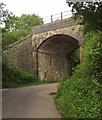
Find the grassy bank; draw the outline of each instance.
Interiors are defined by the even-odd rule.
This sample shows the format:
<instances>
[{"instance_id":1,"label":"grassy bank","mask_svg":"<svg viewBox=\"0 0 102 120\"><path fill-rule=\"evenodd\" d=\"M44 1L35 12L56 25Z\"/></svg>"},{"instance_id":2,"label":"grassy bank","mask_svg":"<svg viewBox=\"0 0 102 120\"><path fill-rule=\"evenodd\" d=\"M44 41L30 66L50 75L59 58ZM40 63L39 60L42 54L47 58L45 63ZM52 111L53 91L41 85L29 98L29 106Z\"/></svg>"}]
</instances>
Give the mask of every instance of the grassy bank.
<instances>
[{"instance_id":1,"label":"grassy bank","mask_svg":"<svg viewBox=\"0 0 102 120\"><path fill-rule=\"evenodd\" d=\"M95 118L102 117L101 115L102 115L101 111L102 107L102 102L101 97L102 93L101 91L102 87L97 81L97 80L91 78L91 76L86 76L82 75L84 74L84 65L80 64L76 69L74 74L70 79L66 81L61 83L57 93L56 100L56 102L59 107L61 111L61 114L63 118ZM80 72L81 71L83 72ZM78 73L79 72L81 73Z\"/></svg>"},{"instance_id":2,"label":"grassy bank","mask_svg":"<svg viewBox=\"0 0 102 120\"><path fill-rule=\"evenodd\" d=\"M35 85L46 84L51 83L55 83L60 81L52 80L54 81L50 80L46 81L41 81L37 78L35 77L31 74L27 72L20 70L15 70L17 69L7 67L6 63L5 65L4 63L3 65L2 69L3 67L2 76L2 88L15 88L28 86Z\"/></svg>"},{"instance_id":3,"label":"grassy bank","mask_svg":"<svg viewBox=\"0 0 102 120\"><path fill-rule=\"evenodd\" d=\"M26 72L21 70L17 70L13 68L9 68L6 64L3 63L2 69L3 67L2 72L2 88L12 88L19 87L23 86L30 85L37 82L38 81L40 81L36 78L34 78L34 76L29 73Z\"/></svg>"},{"instance_id":4,"label":"grassy bank","mask_svg":"<svg viewBox=\"0 0 102 120\"><path fill-rule=\"evenodd\" d=\"M92 33L88 33L85 38L84 53L84 57L83 62L78 65L75 69L73 74L70 79L69 79L66 81L61 83L58 90L56 97L56 102L60 109L62 117L65 118L77 118L75 119L82 118L96 118L94 119L102 118L102 62L101 64L102 57L102 53L101 55L102 49L102 37L100 32L90 32Z\"/></svg>"}]
</instances>

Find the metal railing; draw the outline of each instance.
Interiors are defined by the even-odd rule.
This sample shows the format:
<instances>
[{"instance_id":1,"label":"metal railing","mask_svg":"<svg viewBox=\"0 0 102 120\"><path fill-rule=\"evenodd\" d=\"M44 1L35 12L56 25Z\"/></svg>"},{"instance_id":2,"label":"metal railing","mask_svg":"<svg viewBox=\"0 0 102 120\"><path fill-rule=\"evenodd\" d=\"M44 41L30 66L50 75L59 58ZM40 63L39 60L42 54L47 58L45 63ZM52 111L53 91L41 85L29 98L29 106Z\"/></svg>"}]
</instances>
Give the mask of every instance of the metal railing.
<instances>
[{"instance_id":1,"label":"metal railing","mask_svg":"<svg viewBox=\"0 0 102 120\"><path fill-rule=\"evenodd\" d=\"M46 22L47 23L54 22L55 21L64 19L72 16L72 14L71 10L67 10L69 11L66 11L52 15L42 18L42 19L45 25Z\"/></svg>"}]
</instances>

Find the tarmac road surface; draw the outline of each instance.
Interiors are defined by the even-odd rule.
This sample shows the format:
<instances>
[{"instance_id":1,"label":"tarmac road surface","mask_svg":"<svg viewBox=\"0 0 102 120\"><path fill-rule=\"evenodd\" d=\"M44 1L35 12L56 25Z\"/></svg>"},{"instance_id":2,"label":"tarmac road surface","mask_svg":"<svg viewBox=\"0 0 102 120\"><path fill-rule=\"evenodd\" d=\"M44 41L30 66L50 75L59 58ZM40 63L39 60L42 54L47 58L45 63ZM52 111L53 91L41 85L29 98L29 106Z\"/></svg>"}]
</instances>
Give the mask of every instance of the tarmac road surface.
<instances>
[{"instance_id":1,"label":"tarmac road surface","mask_svg":"<svg viewBox=\"0 0 102 120\"><path fill-rule=\"evenodd\" d=\"M60 118L60 115L55 105L54 100L54 94L57 91L58 83L55 83L53 84L39 85L27 87L20 88L8 89L4 89L2 93L2 117L5 118Z\"/></svg>"}]
</instances>

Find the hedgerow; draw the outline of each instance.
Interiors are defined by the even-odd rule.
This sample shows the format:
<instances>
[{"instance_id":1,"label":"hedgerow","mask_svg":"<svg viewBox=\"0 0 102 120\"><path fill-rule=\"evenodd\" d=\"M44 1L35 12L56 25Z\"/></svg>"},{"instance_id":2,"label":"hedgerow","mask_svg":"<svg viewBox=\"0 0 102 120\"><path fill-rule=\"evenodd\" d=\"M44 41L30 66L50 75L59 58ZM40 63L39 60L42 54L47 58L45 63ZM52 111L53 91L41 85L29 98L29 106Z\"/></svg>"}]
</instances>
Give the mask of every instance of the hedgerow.
<instances>
[{"instance_id":1,"label":"hedgerow","mask_svg":"<svg viewBox=\"0 0 102 120\"><path fill-rule=\"evenodd\" d=\"M102 62L101 64L102 58L102 36L101 32L89 32L91 33L87 33L85 37L85 42L83 52L84 50L84 57L83 62L80 63L75 69L73 74L70 79L69 79L66 81L61 83L57 93L56 100L56 102L59 107L61 111L62 117L67 118L101 118L102 116L102 111L101 113L102 107L102 97L101 99L102 94L101 90L102 88L102 84L101 86L102 80Z\"/></svg>"}]
</instances>

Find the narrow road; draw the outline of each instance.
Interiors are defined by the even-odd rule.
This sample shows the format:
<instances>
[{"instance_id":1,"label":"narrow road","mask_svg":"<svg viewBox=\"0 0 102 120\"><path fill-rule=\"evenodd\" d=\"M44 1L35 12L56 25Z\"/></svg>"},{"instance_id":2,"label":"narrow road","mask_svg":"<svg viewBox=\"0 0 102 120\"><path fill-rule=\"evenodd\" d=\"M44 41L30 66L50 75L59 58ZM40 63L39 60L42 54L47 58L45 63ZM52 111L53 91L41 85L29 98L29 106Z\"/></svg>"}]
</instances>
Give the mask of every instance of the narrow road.
<instances>
[{"instance_id":1,"label":"narrow road","mask_svg":"<svg viewBox=\"0 0 102 120\"><path fill-rule=\"evenodd\" d=\"M56 82L55 84L39 85L27 87L22 88L8 89L3 90L3 95L2 112L2 117L5 118L60 118L60 115L56 108L55 104L54 103L54 95L50 94L55 91L56 93L58 84Z\"/></svg>"}]
</instances>

